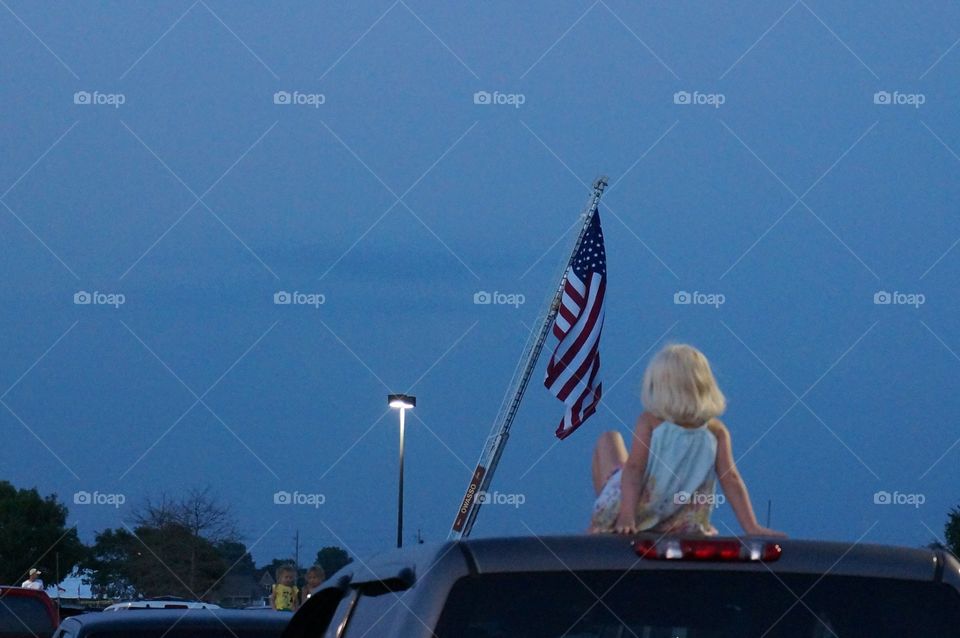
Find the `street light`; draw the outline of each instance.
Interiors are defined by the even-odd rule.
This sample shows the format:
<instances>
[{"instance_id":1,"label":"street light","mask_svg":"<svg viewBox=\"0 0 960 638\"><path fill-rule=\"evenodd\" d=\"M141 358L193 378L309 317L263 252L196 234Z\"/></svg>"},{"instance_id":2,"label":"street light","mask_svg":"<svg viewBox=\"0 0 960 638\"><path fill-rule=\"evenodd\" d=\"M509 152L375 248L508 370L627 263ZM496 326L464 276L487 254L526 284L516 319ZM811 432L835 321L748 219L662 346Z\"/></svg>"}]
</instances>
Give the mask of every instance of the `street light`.
<instances>
[{"instance_id":1,"label":"street light","mask_svg":"<svg viewBox=\"0 0 960 638\"><path fill-rule=\"evenodd\" d=\"M404 394L390 394L388 397L388 404L390 408L399 409L400 428L399 433L399 477L398 500L397 546L402 548L403 506L403 501L404 489L403 485L404 475L404 446L405 412L408 409L413 409L416 405L416 397Z\"/></svg>"}]
</instances>

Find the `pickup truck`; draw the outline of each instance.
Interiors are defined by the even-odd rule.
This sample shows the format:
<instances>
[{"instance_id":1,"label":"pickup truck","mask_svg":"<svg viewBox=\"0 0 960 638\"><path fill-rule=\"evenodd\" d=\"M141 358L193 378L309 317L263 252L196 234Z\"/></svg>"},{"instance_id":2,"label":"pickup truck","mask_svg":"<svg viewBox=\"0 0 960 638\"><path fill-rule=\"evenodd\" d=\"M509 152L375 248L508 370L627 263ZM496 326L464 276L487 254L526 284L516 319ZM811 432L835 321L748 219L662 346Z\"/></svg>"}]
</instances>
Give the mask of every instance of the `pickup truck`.
<instances>
[{"instance_id":1,"label":"pickup truck","mask_svg":"<svg viewBox=\"0 0 960 638\"><path fill-rule=\"evenodd\" d=\"M392 551L344 567L318 588L292 619L281 638L637 638L899 638L960 636L960 561L938 550L837 542L728 537L580 536L473 539Z\"/></svg>"},{"instance_id":2,"label":"pickup truck","mask_svg":"<svg viewBox=\"0 0 960 638\"><path fill-rule=\"evenodd\" d=\"M43 591L25 588L0 586L0 638L50 638L60 621L58 611L49 597Z\"/></svg>"}]
</instances>

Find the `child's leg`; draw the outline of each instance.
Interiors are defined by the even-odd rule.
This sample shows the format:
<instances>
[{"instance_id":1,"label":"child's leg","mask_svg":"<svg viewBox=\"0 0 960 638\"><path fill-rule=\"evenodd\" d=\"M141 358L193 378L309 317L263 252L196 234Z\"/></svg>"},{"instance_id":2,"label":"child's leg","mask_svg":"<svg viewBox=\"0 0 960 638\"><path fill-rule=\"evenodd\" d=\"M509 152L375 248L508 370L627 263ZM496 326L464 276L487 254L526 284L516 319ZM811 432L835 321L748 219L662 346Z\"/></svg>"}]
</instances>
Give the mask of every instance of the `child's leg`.
<instances>
[{"instance_id":1,"label":"child's leg","mask_svg":"<svg viewBox=\"0 0 960 638\"><path fill-rule=\"evenodd\" d=\"M607 431L600 435L594 451L592 467L592 475L595 492L598 496L605 483L612 473L626 462L628 455L622 435L616 431Z\"/></svg>"}]
</instances>

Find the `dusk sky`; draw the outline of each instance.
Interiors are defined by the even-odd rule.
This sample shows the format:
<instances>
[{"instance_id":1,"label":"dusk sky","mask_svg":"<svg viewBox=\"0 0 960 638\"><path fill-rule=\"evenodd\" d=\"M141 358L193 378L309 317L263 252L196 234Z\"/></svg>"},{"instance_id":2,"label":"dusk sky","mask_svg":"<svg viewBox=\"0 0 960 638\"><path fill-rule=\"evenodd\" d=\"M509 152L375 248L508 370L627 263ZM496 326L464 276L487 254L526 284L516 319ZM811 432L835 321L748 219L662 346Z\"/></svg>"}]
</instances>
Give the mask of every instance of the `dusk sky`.
<instances>
[{"instance_id":1,"label":"dusk sky","mask_svg":"<svg viewBox=\"0 0 960 638\"><path fill-rule=\"evenodd\" d=\"M605 393L600 411L563 443L553 436L564 407L543 386L543 353L491 489L524 502L483 507L473 536L584 532L592 508L591 451L606 428L628 433L641 410L638 383L649 357L666 342L688 342L704 350L730 403L724 419L761 523L772 500L772 525L794 537L923 545L941 534L948 510L959 502L960 245L960 7L947 2L625 2L620 0L441 2L47 2L0 0L0 429L0 479L60 496L86 543L101 529L129 524L143 498L207 488L232 509L257 562L290 555L299 529L304 563L323 545L341 545L362 557L395 543L398 415L386 407L386 393L411 391L419 401L407 420L405 542L444 540L523 347L559 277L595 177L610 176L601 207L609 272L601 372ZM322 506L273 503L277 491L322 495ZM123 505L73 503L77 492L123 495ZM720 505L713 520L723 534L740 531L729 505ZM523 304L474 304L479 291L512 295ZM274 304L282 290L314 303ZM875 503L879 491L902 503Z\"/></svg>"}]
</instances>

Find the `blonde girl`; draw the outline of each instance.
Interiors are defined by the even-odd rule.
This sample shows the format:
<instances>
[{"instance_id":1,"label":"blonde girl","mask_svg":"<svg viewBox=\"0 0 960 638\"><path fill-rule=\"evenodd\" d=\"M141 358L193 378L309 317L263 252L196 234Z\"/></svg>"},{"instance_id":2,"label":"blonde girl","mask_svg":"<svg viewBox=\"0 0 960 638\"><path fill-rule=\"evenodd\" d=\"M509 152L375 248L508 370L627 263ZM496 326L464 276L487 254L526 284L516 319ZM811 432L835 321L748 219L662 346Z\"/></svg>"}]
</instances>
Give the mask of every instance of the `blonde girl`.
<instances>
[{"instance_id":1,"label":"blonde girl","mask_svg":"<svg viewBox=\"0 0 960 638\"><path fill-rule=\"evenodd\" d=\"M757 522L745 484L735 465L729 431L718 418L725 410L726 401L714 378L707 358L697 349L685 344L667 345L653 357L644 374L641 391L641 399L645 410L637 420L629 455L620 432L604 432L598 441L593 458L593 484L597 495L590 527L591 532L635 533L648 530L656 533L716 535L717 531L710 521L710 516L717 503L716 485L717 481L745 533L752 535L783 536L782 532L763 527Z\"/></svg>"}]
</instances>

